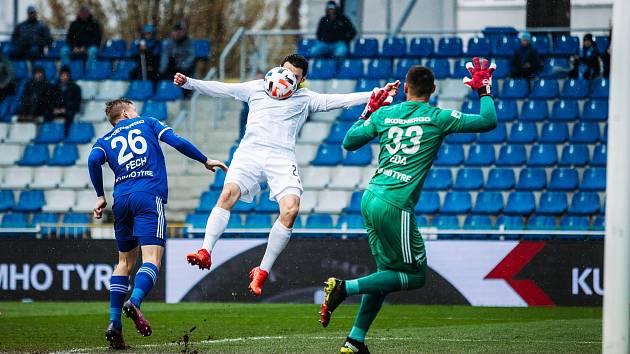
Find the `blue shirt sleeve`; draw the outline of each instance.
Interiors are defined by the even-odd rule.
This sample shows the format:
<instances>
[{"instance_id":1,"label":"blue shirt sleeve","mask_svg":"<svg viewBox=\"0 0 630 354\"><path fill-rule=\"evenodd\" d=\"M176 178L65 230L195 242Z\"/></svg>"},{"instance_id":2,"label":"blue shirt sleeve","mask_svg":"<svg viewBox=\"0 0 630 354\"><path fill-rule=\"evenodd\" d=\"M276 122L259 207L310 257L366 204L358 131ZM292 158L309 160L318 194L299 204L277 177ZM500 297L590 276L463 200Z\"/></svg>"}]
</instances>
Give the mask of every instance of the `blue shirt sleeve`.
<instances>
[{"instance_id":1,"label":"blue shirt sleeve","mask_svg":"<svg viewBox=\"0 0 630 354\"><path fill-rule=\"evenodd\" d=\"M92 149L88 158L88 167L91 181L94 188L98 197L104 196L103 180L102 173L101 165L105 163L107 159L105 151L102 147L98 146L98 141Z\"/></svg>"},{"instance_id":2,"label":"blue shirt sleeve","mask_svg":"<svg viewBox=\"0 0 630 354\"><path fill-rule=\"evenodd\" d=\"M148 121L151 128L159 140L161 140L161 137L163 133L169 130L173 129L166 124L152 117L148 117L144 118L143 116L144 119Z\"/></svg>"},{"instance_id":3,"label":"blue shirt sleeve","mask_svg":"<svg viewBox=\"0 0 630 354\"><path fill-rule=\"evenodd\" d=\"M191 143L187 140L177 135L169 128L161 133L160 140L171 146L177 150L184 155L199 162L204 163L209 159Z\"/></svg>"}]
</instances>

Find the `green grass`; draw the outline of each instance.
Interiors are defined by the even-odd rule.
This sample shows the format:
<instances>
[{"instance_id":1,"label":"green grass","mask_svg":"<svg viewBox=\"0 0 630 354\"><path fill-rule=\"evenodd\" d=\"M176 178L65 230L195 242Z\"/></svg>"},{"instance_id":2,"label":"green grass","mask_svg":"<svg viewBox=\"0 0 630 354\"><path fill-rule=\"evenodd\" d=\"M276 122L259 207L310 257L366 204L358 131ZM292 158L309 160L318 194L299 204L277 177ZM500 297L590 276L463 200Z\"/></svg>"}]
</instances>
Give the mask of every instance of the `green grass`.
<instances>
[{"instance_id":1,"label":"green grass","mask_svg":"<svg viewBox=\"0 0 630 354\"><path fill-rule=\"evenodd\" d=\"M373 326L366 342L373 353L600 353L601 341L601 308L479 308L460 306L385 305ZM153 326L153 336L146 338L139 337L129 320L123 319L126 343L132 347L131 352L164 353L208 353L336 353L353 322L356 305L343 305L337 310L329 327L325 329L317 322L318 305L241 304L237 303L192 303L178 304L146 303L142 309ZM104 333L108 318L106 303L62 303L48 302L30 303L0 302L0 352L14 351L43 352L63 351L82 352L106 352ZM183 337L187 334L190 339L188 345L183 344Z\"/></svg>"}]
</instances>

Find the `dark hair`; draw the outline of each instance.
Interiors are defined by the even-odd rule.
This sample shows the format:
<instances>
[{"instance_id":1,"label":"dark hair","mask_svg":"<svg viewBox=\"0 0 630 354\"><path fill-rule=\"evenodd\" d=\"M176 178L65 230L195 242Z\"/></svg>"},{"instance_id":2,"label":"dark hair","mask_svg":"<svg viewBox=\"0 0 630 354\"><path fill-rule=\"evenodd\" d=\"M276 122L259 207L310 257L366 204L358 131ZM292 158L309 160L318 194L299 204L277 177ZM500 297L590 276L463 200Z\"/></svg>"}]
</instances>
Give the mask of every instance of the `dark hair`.
<instances>
[{"instance_id":1,"label":"dark hair","mask_svg":"<svg viewBox=\"0 0 630 354\"><path fill-rule=\"evenodd\" d=\"M583 40L584 41L588 40L592 42L593 42L593 35L590 33L588 33L584 35Z\"/></svg>"},{"instance_id":2,"label":"dark hair","mask_svg":"<svg viewBox=\"0 0 630 354\"><path fill-rule=\"evenodd\" d=\"M119 119L123 112L126 107L134 105L131 100L125 98L121 98L110 101L106 102L105 114L112 125Z\"/></svg>"},{"instance_id":3,"label":"dark hair","mask_svg":"<svg viewBox=\"0 0 630 354\"><path fill-rule=\"evenodd\" d=\"M33 75L38 72L43 73L41 74L45 74L45 71L43 67L41 66L35 66L32 71L33 71Z\"/></svg>"},{"instance_id":4,"label":"dark hair","mask_svg":"<svg viewBox=\"0 0 630 354\"><path fill-rule=\"evenodd\" d=\"M59 75L60 75L65 72L66 73L70 76L71 76L71 72L69 66L64 65L62 66L61 67L59 71Z\"/></svg>"},{"instance_id":5,"label":"dark hair","mask_svg":"<svg viewBox=\"0 0 630 354\"><path fill-rule=\"evenodd\" d=\"M418 97L430 96L433 92L434 80L434 75L430 68L418 65L414 65L407 72L405 81L408 86L409 93L411 96Z\"/></svg>"},{"instance_id":6,"label":"dark hair","mask_svg":"<svg viewBox=\"0 0 630 354\"><path fill-rule=\"evenodd\" d=\"M287 56L281 61L280 66L284 66L284 63L288 62L297 68L299 68L303 70L303 76L304 78L307 74L308 70L308 62L306 58L301 55L297 54L291 54Z\"/></svg>"}]
</instances>

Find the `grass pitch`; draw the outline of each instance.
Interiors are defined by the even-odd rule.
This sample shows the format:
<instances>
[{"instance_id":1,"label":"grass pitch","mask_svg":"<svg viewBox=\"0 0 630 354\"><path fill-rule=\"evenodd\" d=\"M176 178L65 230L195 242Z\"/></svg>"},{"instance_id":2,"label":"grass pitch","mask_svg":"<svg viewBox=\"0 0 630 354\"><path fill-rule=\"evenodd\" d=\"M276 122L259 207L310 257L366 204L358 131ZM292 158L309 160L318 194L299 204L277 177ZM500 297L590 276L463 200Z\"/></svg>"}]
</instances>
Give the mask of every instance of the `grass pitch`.
<instances>
[{"instance_id":1,"label":"grass pitch","mask_svg":"<svg viewBox=\"0 0 630 354\"><path fill-rule=\"evenodd\" d=\"M460 306L385 305L368 334L367 343L372 353L598 353L601 346L601 308L479 308ZM318 322L318 305L292 305L221 303L191 303L179 304L145 303L142 310L153 326L153 336L146 338L139 337L130 320L123 318L125 340L132 348L125 352L167 353L337 353L353 321L357 305L342 305L336 312L328 328L324 329ZM0 352L70 352L75 353L108 351L104 333L108 320L108 303L62 303L48 302L30 303L0 302Z\"/></svg>"}]
</instances>

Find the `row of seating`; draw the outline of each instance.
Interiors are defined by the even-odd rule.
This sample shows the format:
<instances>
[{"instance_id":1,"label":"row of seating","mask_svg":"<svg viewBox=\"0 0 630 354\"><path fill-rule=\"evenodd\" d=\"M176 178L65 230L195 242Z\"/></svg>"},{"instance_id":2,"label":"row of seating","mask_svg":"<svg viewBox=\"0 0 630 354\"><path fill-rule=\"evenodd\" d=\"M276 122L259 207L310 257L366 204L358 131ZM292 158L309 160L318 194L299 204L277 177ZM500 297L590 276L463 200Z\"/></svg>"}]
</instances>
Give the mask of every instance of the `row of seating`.
<instances>
[{"instance_id":1,"label":"row of seating","mask_svg":"<svg viewBox=\"0 0 630 354\"><path fill-rule=\"evenodd\" d=\"M60 227L49 225L41 225L44 224L54 224L60 221L56 214L50 213L36 213L29 222L29 214L21 213L7 213L2 215L2 220L0 223L0 228L27 228L41 226L40 233L45 236L55 235L66 238L81 238L89 232L89 216L85 213L65 213L61 219L64 226Z\"/></svg>"},{"instance_id":2,"label":"row of seating","mask_svg":"<svg viewBox=\"0 0 630 354\"><path fill-rule=\"evenodd\" d=\"M11 167L0 170L0 179L2 188L21 189L25 188L48 189L60 188L65 189L83 189L90 186L90 181L87 169L85 166L68 167L42 166L33 169L28 167ZM103 174L105 183L112 183L105 186L113 187L113 174L107 171Z\"/></svg>"},{"instance_id":3,"label":"row of seating","mask_svg":"<svg viewBox=\"0 0 630 354\"><path fill-rule=\"evenodd\" d=\"M23 212L36 212L40 211L53 212L67 212L71 210L77 212L87 212L91 211L96 197L94 191L90 189L77 192L70 190L51 190L45 191L37 189L28 189L22 190L19 194L19 198L15 200L13 191L2 189L0 192L0 212L12 211Z\"/></svg>"}]
</instances>

